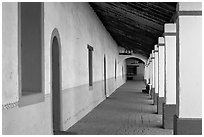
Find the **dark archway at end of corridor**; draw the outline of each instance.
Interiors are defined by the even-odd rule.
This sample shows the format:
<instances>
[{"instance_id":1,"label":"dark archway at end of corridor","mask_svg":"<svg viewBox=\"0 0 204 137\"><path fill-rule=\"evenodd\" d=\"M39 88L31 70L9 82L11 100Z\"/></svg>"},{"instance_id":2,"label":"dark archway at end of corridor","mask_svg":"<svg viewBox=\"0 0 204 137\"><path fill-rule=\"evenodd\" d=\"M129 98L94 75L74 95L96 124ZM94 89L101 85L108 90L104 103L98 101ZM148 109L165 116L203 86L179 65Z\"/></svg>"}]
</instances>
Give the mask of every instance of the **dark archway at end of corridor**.
<instances>
[{"instance_id":1,"label":"dark archway at end of corridor","mask_svg":"<svg viewBox=\"0 0 204 137\"><path fill-rule=\"evenodd\" d=\"M131 80L142 81L144 80L144 72L145 62L138 58L134 57L131 57L126 59L127 71L127 80Z\"/></svg>"},{"instance_id":2,"label":"dark archway at end of corridor","mask_svg":"<svg viewBox=\"0 0 204 137\"><path fill-rule=\"evenodd\" d=\"M52 117L53 129L53 133L57 132L61 130L61 49L59 33L57 29L55 28L52 33L51 40L51 74L52 94Z\"/></svg>"}]
</instances>

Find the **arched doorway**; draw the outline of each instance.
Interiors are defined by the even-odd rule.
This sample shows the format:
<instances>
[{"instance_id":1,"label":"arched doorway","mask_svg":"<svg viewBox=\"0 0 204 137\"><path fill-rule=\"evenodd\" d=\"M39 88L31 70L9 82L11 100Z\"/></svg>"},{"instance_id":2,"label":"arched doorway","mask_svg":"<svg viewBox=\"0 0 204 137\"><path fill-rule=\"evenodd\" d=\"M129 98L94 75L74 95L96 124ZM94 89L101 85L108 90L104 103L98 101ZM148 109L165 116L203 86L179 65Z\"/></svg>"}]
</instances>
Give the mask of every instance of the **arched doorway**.
<instances>
[{"instance_id":1,"label":"arched doorway","mask_svg":"<svg viewBox=\"0 0 204 137\"><path fill-rule=\"evenodd\" d=\"M61 56L60 51L60 43L59 34L57 30L58 29L55 29L52 34L51 49L51 61L52 67L51 71L52 77L52 96L52 116L53 128L53 132L54 134L59 131L61 130L61 75L60 68L61 64L60 59Z\"/></svg>"},{"instance_id":2,"label":"arched doorway","mask_svg":"<svg viewBox=\"0 0 204 137\"><path fill-rule=\"evenodd\" d=\"M132 57L126 59L126 63L127 67L126 65L127 71L127 80L131 80L142 81L144 80L144 74L145 70L144 72L145 68L144 70L145 66L145 62L142 62L144 61L138 58Z\"/></svg>"},{"instance_id":3,"label":"arched doorway","mask_svg":"<svg viewBox=\"0 0 204 137\"><path fill-rule=\"evenodd\" d=\"M105 98L107 98L106 85L106 58L104 54L104 86Z\"/></svg>"}]
</instances>

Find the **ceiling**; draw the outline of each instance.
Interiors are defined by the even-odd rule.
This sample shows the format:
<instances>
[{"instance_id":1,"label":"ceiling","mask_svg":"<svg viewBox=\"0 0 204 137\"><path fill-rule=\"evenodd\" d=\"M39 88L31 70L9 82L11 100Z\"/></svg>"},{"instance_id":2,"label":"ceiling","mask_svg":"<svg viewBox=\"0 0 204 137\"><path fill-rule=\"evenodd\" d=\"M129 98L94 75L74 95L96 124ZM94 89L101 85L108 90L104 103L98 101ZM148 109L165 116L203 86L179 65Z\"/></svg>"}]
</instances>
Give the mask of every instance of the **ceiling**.
<instances>
[{"instance_id":1,"label":"ceiling","mask_svg":"<svg viewBox=\"0 0 204 137\"><path fill-rule=\"evenodd\" d=\"M130 50L133 50L134 53L140 54L148 57L151 52L154 48L154 45L158 43L158 37L161 37L164 31L164 23L171 23L171 19L174 14L176 10L176 3L174 2L117 2L92 2L94 3L89 3L107 30L119 46L123 47Z\"/></svg>"}]
</instances>

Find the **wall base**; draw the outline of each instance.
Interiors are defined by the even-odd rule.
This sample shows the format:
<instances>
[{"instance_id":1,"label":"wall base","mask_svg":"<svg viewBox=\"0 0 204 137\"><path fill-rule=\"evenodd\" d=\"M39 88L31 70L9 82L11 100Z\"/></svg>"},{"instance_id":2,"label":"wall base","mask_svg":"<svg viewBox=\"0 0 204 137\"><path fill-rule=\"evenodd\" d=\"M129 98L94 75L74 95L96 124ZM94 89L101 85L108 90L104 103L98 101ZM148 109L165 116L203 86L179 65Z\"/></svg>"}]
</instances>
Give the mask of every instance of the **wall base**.
<instances>
[{"instance_id":1,"label":"wall base","mask_svg":"<svg viewBox=\"0 0 204 137\"><path fill-rule=\"evenodd\" d=\"M173 124L174 116L176 113L176 104L167 104L163 103L163 115L162 119L163 123L163 128L168 129L173 129Z\"/></svg>"},{"instance_id":2,"label":"wall base","mask_svg":"<svg viewBox=\"0 0 204 137\"><path fill-rule=\"evenodd\" d=\"M174 125L173 123L174 128L173 126L174 131L174 135L202 135L202 118L178 118L175 114L174 117Z\"/></svg>"},{"instance_id":3,"label":"wall base","mask_svg":"<svg viewBox=\"0 0 204 137\"><path fill-rule=\"evenodd\" d=\"M157 113L159 114L163 114L163 103L165 103L165 97L159 97L158 95L157 100Z\"/></svg>"},{"instance_id":4,"label":"wall base","mask_svg":"<svg viewBox=\"0 0 204 137\"><path fill-rule=\"evenodd\" d=\"M158 93L156 93L154 94L154 98L153 102L154 100L154 105L157 105L158 101L157 102L158 98Z\"/></svg>"}]
</instances>

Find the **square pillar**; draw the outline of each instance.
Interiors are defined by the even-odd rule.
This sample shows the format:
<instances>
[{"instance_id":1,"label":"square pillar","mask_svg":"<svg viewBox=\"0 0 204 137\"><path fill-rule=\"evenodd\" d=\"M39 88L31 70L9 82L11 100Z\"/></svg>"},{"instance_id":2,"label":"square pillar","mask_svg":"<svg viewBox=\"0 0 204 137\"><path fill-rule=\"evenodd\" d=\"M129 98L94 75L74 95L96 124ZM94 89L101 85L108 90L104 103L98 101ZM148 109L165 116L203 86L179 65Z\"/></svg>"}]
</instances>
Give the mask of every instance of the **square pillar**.
<instances>
[{"instance_id":1,"label":"square pillar","mask_svg":"<svg viewBox=\"0 0 204 137\"><path fill-rule=\"evenodd\" d=\"M146 64L144 67L144 80L145 84L147 84L146 81Z\"/></svg>"},{"instance_id":2,"label":"square pillar","mask_svg":"<svg viewBox=\"0 0 204 137\"><path fill-rule=\"evenodd\" d=\"M150 96L151 90L151 84L150 80L151 76L151 66L150 62L151 64L150 60L151 61L149 56L148 63L148 82L149 92L148 92Z\"/></svg>"},{"instance_id":3,"label":"square pillar","mask_svg":"<svg viewBox=\"0 0 204 137\"><path fill-rule=\"evenodd\" d=\"M145 77L146 89L146 93L150 94L149 93L150 91L150 87L149 83L150 85L149 80L149 59L148 59L146 64L145 67Z\"/></svg>"},{"instance_id":4,"label":"square pillar","mask_svg":"<svg viewBox=\"0 0 204 137\"><path fill-rule=\"evenodd\" d=\"M156 99L155 86L155 57L154 50L152 50L152 55L151 53L152 57L151 56L152 64L152 93L153 103L155 106L156 102L157 98Z\"/></svg>"},{"instance_id":5,"label":"square pillar","mask_svg":"<svg viewBox=\"0 0 204 137\"><path fill-rule=\"evenodd\" d=\"M176 87L176 114L174 118L174 134L185 135L195 134L202 135L202 2L179 2L177 5L177 12L176 25L177 29L176 46Z\"/></svg>"},{"instance_id":6,"label":"square pillar","mask_svg":"<svg viewBox=\"0 0 204 137\"><path fill-rule=\"evenodd\" d=\"M149 83L149 59L148 59L145 65L145 71L144 76L146 84L147 86Z\"/></svg>"},{"instance_id":7,"label":"square pillar","mask_svg":"<svg viewBox=\"0 0 204 137\"><path fill-rule=\"evenodd\" d=\"M149 75L150 85L149 83L150 89L150 93L149 93L152 99L153 99L152 92L152 82L153 84L152 77L153 77L152 74L152 61L151 57L152 59L152 54L150 54L149 61Z\"/></svg>"},{"instance_id":8,"label":"square pillar","mask_svg":"<svg viewBox=\"0 0 204 137\"><path fill-rule=\"evenodd\" d=\"M158 48L156 44L154 47L154 58L155 56L154 63L155 69L154 70L155 78L154 76L155 82L155 95L154 104L156 105L157 104L158 92L158 87L159 89L158 84Z\"/></svg>"},{"instance_id":9,"label":"square pillar","mask_svg":"<svg viewBox=\"0 0 204 137\"><path fill-rule=\"evenodd\" d=\"M173 118L176 113L176 24L174 23L167 23L169 24L165 24L164 29L165 44L165 97L166 101L163 105L163 127L166 129L173 129Z\"/></svg>"},{"instance_id":10,"label":"square pillar","mask_svg":"<svg viewBox=\"0 0 204 137\"><path fill-rule=\"evenodd\" d=\"M146 72L147 71L146 77L147 81L147 84L149 84L149 60L147 66Z\"/></svg>"},{"instance_id":11,"label":"square pillar","mask_svg":"<svg viewBox=\"0 0 204 137\"><path fill-rule=\"evenodd\" d=\"M163 107L163 103L165 103L164 91L165 86L164 81L165 83L165 46L164 39L163 37L159 37L158 40L158 67L159 65L158 69L159 79L158 77L159 83L159 92L157 102L158 100L157 107L157 112L158 114L162 114Z\"/></svg>"},{"instance_id":12,"label":"square pillar","mask_svg":"<svg viewBox=\"0 0 204 137\"><path fill-rule=\"evenodd\" d=\"M147 77L147 65L145 65L144 72L144 79L146 86L148 84Z\"/></svg>"},{"instance_id":13,"label":"square pillar","mask_svg":"<svg viewBox=\"0 0 204 137\"><path fill-rule=\"evenodd\" d=\"M152 88L155 88L155 77L154 79L155 75L154 73L155 65L154 66L155 59L154 54L154 50L152 50L152 58L151 56L152 64Z\"/></svg>"},{"instance_id":14,"label":"square pillar","mask_svg":"<svg viewBox=\"0 0 204 137\"><path fill-rule=\"evenodd\" d=\"M151 86L152 84L152 58L151 60L152 54L150 54L149 61L150 64L149 65L150 74L149 72L150 81Z\"/></svg>"}]
</instances>

